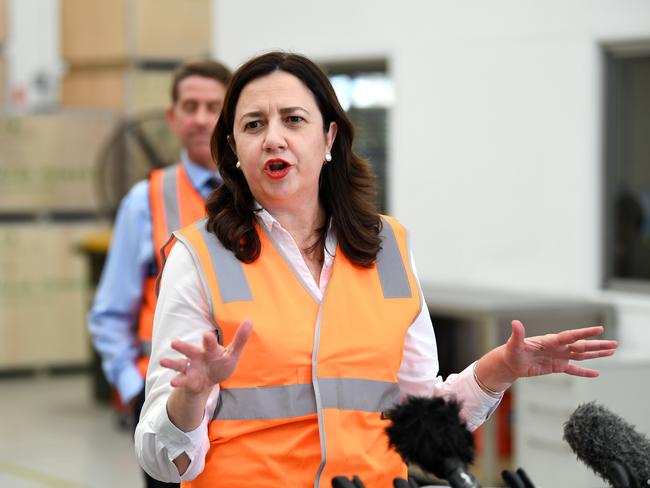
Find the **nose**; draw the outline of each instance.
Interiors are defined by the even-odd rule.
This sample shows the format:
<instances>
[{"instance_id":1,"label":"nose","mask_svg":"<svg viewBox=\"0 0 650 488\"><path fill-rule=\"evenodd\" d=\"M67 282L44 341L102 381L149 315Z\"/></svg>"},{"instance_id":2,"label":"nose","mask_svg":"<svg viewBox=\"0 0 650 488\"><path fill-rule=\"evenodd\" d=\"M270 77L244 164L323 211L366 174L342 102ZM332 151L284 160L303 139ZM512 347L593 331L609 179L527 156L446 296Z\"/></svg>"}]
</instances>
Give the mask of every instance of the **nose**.
<instances>
[{"instance_id":1,"label":"nose","mask_svg":"<svg viewBox=\"0 0 650 488\"><path fill-rule=\"evenodd\" d=\"M207 126L214 122L216 118L204 105L200 105L194 113L194 120L195 124L203 126Z\"/></svg>"},{"instance_id":2,"label":"nose","mask_svg":"<svg viewBox=\"0 0 650 488\"><path fill-rule=\"evenodd\" d=\"M263 144L263 150L267 152L277 152L285 149L287 145L284 135L282 124L274 121L269 121L265 133Z\"/></svg>"}]
</instances>

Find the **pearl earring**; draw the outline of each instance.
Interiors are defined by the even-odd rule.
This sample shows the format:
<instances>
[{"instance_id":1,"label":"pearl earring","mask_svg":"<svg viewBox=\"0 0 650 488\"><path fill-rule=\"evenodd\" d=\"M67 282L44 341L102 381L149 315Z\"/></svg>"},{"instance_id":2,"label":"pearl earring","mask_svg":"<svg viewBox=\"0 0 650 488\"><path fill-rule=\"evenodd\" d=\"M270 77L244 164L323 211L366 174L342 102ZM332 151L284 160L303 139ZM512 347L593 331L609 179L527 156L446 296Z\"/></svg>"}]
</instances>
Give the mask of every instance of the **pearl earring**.
<instances>
[{"instance_id":1,"label":"pearl earring","mask_svg":"<svg viewBox=\"0 0 650 488\"><path fill-rule=\"evenodd\" d=\"M241 164L239 160L236 162L236 168L239 169L240 169Z\"/></svg>"},{"instance_id":2,"label":"pearl earring","mask_svg":"<svg viewBox=\"0 0 650 488\"><path fill-rule=\"evenodd\" d=\"M325 160L326 162L330 162L332 161L332 157L330 152L327 152L325 156Z\"/></svg>"}]
</instances>

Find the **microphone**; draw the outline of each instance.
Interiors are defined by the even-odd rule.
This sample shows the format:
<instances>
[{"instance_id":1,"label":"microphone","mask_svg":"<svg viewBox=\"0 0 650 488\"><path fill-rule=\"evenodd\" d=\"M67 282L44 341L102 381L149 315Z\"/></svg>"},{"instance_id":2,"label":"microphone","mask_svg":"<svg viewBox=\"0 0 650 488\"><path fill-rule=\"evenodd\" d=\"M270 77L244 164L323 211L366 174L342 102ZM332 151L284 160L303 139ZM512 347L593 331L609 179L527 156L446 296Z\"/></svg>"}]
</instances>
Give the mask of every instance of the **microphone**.
<instances>
[{"instance_id":1,"label":"microphone","mask_svg":"<svg viewBox=\"0 0 650 488\"><path fill-rule=\"evenodd\" d=\"M466 425L459 417L460 405L455 399L447 401L440 397L427 398L423 397L408 397L406 401L387 412L392 424L385 429L389 438L389 445L395 449L406 463L412 462L439 478L447 481L452 488L480 488L480 485L467 469L467 465L474 461L474 440Z\"/></svg>"},{"instance_id":2,"label":"microphone","mask_svg":"<svg viewBox=\"0 0 650 488\"><path fill-rule=\"evenodd\" d=\"M521 468L519 468L515 471L513 471L506 469L502 471L502 477L508 488L535 488L535 487L525 471Z\"/></svg>"},{"instance_id":3,"label":"microphone","mask_svg":"<svg viewBox=\"0 0 650 488\"><path fill-rule=\"evenodd\" d=\"M337 476L332 479L332 488L365 488L365 486L358 476L354 475L351 481L345 476Z\"/></svg>"},{"instance_id":4,"label":"microphone","mask_svg":"<svg viewBox=\"0 0 650 488\"><path fill-rule=\"evenodd\" d=\"M507 469L502 471L502 477L508 488L526 488L526 486L521 478L517 473Z\"/></svg>"},{"instance_id":5,"label":"microphone","mask_svg":"<svg viewBox=\"0 0 650 488\"><path fill-rule=\"evenodd\" d=\"M419 486L417 482L413 479L409 477L408 481L402 478L395 478L393 481L393 488L419 488Z\"/></svg>"},{"instance_id":6,"label":"microphone","mask_svg":"<svg viewBox=\"0 0 650 488\"><path fill-rule=\"evenodd\" d=\"M577 407L564 426L564 438L578 458L599 476L608 482L615 488L638 488L650 485L650 444L647 437L637 432L634 427L604 407L592 401Z\"/></svg>"},{"instance_id":7,"label":"microphone","mask_svg":"<svg viewBox=\"0 0 650 488\"><path fill-rule=\"evenodd\" d=\"M516 472L515 472L523 483L525 488L535 488L534 484L532 482L523 468L517 468Z\"/></svg>"}]
</instances>

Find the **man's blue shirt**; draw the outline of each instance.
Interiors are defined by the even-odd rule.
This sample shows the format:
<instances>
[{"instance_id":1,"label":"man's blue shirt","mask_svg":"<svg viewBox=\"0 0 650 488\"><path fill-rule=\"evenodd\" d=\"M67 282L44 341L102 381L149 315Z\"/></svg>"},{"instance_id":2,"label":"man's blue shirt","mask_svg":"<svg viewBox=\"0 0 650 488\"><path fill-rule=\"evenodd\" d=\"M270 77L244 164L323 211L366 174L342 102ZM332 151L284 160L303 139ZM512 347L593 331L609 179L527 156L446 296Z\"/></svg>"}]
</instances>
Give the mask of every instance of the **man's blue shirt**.
<instances>
[{"instance_id":1,"label":"man's blue shirt","mask_svg":"<svg viewBox=\"0 0 650 488\"><path fill-rule=\"evenodd\" d=\"M88 318L88 326L96 349L102 357L102 367L108 381L117 388L123 402L127 403L142 391L144 383L136 364L139 353L137 338L137 323L143 298L145 280L156 268L155 253L159 251L154 249L148 179L135 184L121 202L115 220L111 244ZM220 177L216 171L211 171L192 162L183 150L181 154L181 161L193 186L205 199L212 190L209 180Z\"/></svg>"}]
</instances>

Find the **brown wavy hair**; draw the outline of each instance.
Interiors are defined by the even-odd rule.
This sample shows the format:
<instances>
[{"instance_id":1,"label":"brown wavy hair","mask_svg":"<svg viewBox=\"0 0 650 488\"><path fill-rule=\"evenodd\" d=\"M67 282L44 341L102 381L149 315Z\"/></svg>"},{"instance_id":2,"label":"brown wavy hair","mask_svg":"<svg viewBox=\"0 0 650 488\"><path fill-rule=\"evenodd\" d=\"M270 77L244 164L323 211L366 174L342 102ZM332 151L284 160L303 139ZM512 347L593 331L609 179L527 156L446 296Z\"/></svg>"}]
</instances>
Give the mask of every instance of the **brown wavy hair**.
<instances>
[{"instance_id":1,"label":"brown wavy hair","mask_svg":"<svg viewBox=\"0 0 650 488\"><path fill-rule=\"evenodd\" d=\"M319 237L312 249L324 245L329 221L336 233L339 246L347 258L358 266L372 267L381 246L379 234L382 224L375 204L376 194L375 179L367 162L354 153L352 146L354 131L352 124L342 108L327 77L315 63L301 55L283 52L271 52L251 59L240 67L234 74L228 87L222 111L211 138L211 151L223 178L223 183L209 198L206 205L208 218L207 227L240 261L248 263L255 261L260 255L260 240L255 227L255 205L254 198L242 173L236 166L237 158L229 142L232 137L236 107L243 88L250 82L278 71L286 72L300 79L314 95L323 119L323 129L326 133L332 121L336 124L338 129L331 151L332 161L324 165L321 171L319 183L319 200L325 212L325 225L319 231Z\"/></svg>"}]
</instances>

